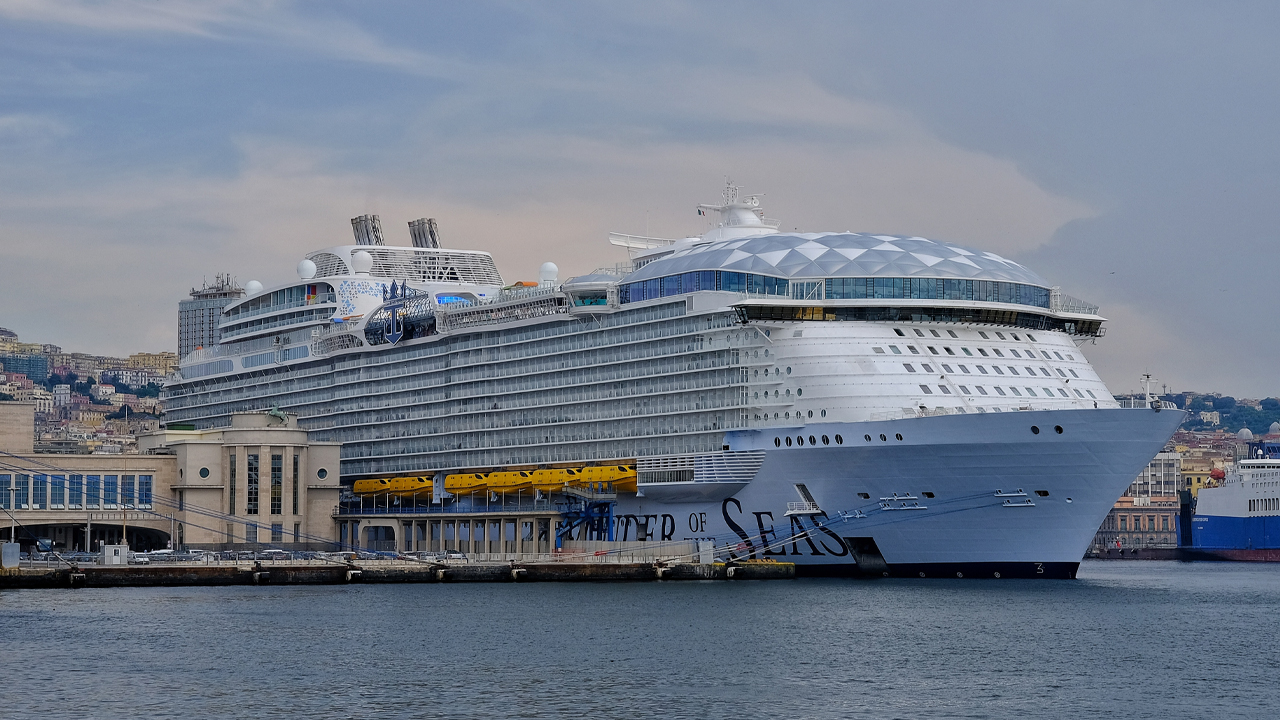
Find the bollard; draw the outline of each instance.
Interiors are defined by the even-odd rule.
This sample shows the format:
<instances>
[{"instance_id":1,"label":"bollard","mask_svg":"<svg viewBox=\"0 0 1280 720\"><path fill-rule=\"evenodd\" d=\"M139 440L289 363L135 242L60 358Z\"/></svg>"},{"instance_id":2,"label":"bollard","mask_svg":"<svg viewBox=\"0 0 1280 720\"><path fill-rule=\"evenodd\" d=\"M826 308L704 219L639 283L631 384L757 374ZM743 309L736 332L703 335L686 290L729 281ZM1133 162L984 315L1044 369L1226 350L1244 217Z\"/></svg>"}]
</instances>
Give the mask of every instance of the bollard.
<instances>
[{"instance_id":1,"label":"bollard","mask_svg":"<svg viewBox=\"0 0 1280 720\"><path fill-rule=\"evenodd\" d=\"M435 572L435 577L438 582L444 582L446 578L446 569L437 569Z\"/></svg>"},{"instance_id":2,"label":"bollard","mask_svg":"<svg viewBox=\"0 0 1280 720\"><path fill-rule=\"evenodd\" d=\"M360 580L362 577L362 570L347 570L345 573L345 581L349 583Z\"/></svg>"},{"instance_id":3,"label":"bollard","mask_svg":"<svg viewBox=\"0 0 1280 720\"><path fill-rule=\"evenodd\" d=\"M511 571L511 575L512 581L520 581L524 576L527 572L525 568L513 568Z\"/></svg>"}]
</instances>

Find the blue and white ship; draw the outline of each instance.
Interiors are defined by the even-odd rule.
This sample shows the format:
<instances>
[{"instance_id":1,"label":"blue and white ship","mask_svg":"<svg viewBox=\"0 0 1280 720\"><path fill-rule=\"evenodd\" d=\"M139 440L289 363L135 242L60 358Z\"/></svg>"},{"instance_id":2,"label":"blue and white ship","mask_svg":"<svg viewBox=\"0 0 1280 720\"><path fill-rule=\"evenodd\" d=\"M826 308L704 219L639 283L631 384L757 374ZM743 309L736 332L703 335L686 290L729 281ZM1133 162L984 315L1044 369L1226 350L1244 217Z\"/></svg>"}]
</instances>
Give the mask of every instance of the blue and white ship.
<instances>
[{"instance_id":1,"label":"blue and white ship","mask_svg":"<svg viewBox=\"0 0 1280 720\"><path fill-rule=\"evenodd\" d=\"M1250 443L1250 458L1239 461L1235 471L1226 475L1217 487L1205 487L1199 491L1192 523L1192 547L1187 555L1192 558L1280 562L1280 443L1272 442Z\"/></svg>"},{"instance_id":2,"label":"blue and white ship","mask_svg":"<svg viewBox=\"0 0 1280 720\"><path fill-rule=\"evenodd\" d=\"M296 414L315 440L341 442L343 481L412 475L436 478L436 503L472 502L440 491L446 473L624 464L637 469L635 491L619 493L608 517L610 539L633 541L711 540L728 557L794 561L801 573L987 577L1070 577L1114 501L1169 438L1185 415L1160 402L1121 408L1080 349L1105 333L1097 307L1068 296L1031 270L998 254L922 237L848 232L787 233L762 215L758 198L729 187L720 205L698 207L716 222L704 235L675 240L612 234L632 255L629 266L560 281L549 262L537 287L505 287L488 253L441 249L422 221L411 223L413 247L386 246L377 232L356 233L360 243L312 252L299 265L299 281L261 290L224 309L220 345L192 352L167 390L168 421L210 427L228 424L232 413L278 407Z\"/></svg>"}]
</instances>

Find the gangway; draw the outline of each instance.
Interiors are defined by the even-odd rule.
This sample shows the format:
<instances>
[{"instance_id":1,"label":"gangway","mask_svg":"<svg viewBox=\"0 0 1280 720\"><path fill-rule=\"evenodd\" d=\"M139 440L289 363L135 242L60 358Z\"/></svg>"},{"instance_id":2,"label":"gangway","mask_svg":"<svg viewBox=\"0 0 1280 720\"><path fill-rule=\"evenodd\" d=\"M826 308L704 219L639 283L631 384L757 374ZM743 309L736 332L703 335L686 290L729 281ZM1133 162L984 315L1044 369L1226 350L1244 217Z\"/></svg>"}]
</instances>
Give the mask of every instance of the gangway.
<instances>
[{"instance_id":1,"label":"gangway","mask_svg":"<svg viewBox=\"0 0 1280 720\"><path fill-rule=\"evenodd\" d=\"M588 484L564 487L561 492L564 499L556 503L563 518L556 533L556 548L560 549L564 540L611 541L615 539L613 519L617 493L611 482L593 482ZM581 537L574 537L580 528L585 529Z\"/></svg>"}]
</instances>

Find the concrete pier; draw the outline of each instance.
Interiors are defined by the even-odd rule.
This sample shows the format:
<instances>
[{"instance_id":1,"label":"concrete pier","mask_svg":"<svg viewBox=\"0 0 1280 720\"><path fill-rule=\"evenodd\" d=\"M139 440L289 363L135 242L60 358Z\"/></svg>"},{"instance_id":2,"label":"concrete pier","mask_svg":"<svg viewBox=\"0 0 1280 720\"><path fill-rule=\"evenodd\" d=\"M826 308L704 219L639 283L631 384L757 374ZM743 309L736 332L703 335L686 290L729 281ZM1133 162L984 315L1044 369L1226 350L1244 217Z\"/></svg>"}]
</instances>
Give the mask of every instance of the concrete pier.
<instances>
[{"instance_id":1,"label":"concrete pier","mask_svg":"<svg viewBox=\"0 0 1280 720\"><path fill-rule=\"evenodd\" d=\"M483 564L475 563L414 563L374 560L345 565L330 563L236 563L214 564L195 563L148 566L23 567L0 572L0 589L47 588L266 585L298 585L364 583L513 582L581 582L794 579L796 566L790 563L745 562L740 564L709 564L648 562L626 563L571 562Z\"/></svg>"}]
</instances>

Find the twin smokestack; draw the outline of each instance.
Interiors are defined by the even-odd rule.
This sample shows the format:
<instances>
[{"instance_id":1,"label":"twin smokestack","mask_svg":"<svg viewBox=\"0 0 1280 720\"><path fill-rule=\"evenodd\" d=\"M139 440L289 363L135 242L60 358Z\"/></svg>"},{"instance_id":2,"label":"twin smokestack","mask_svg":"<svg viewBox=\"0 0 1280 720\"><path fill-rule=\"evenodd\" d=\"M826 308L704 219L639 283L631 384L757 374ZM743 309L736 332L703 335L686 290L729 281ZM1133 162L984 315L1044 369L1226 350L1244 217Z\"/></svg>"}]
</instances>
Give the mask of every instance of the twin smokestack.
<instances>
[{"instance_id":1,"label":"twin smokestack","mask_svg":"<svg viewBox=\"0 0 1280 720\"><path fill-rule=\"evenodd\" d=\"M369 214L356 217L351 220L356 245L381 246L385 244L379 216L375 214ZM413 248L441 248L437 222L432 218L421 218L408 223Z\"/></svg>"}]
</instances>

